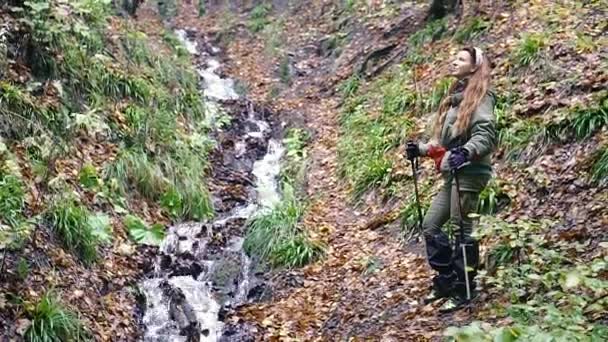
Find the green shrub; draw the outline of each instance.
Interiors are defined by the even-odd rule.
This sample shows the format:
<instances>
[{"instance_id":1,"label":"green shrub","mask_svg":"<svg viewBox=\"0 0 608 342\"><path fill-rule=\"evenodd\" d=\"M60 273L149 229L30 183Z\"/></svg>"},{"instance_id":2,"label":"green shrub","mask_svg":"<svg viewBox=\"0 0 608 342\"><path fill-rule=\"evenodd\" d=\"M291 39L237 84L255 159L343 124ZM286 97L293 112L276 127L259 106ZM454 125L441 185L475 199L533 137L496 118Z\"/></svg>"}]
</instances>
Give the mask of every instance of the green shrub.
<instances>
[{"instance_id":1,"label":"green shrub","mask_svg":"<svg viewBox=\"0 0 608 342\"><path fill-rule=\"evenodd\" d=\"M323 247L309 239L305 232L300 229L299 222L304 212L304 206L295 196L293 188L289 184L283 183L283 200L273 208L259 214L249 221L243 248L248 254L270 262L273 267L298 267L315 260L323 254Z\"/></svg>"},{"instance_id":2,"label":"green shrub","mask_svg":"<svg viewBox=\"0 0 608 342\"><path fill-rule=\"evenodd\" d=\"M62 305L54 293L48 291L40 300L30 314L31 323L25 333L25 340L29 342L72 341L87 341L91 340L90 336L85 330L83 325L77 315Z\"/></svg>"},{"instance_id":3,"label":"green shrub","mask_svg":"<svg viewBox=\"0 0 608 342\"><path fill-rule=\"evenodd\" d=\"M66 248L77 253L81 260L88 264L93 263L97 258L97 249L98 241L92 228L88 221L90 214L87 208L78 203L73 199L68 197L57 199L45 213L45 218L57 236Z\"/></svg>"},{"instance_id":4,"label":"green shrub","mask_svg":"<svg viewBox=\"0 0 608 342\"><path fill-rule=\"evenodd\" d=\"M448 78L444 78L439 80L433 87L429 96L425 97L423 101L422 114L426 114L435 112L439 106L442 100L447 94L452 83L452 80Z\"/></svg>"}]
</instances>

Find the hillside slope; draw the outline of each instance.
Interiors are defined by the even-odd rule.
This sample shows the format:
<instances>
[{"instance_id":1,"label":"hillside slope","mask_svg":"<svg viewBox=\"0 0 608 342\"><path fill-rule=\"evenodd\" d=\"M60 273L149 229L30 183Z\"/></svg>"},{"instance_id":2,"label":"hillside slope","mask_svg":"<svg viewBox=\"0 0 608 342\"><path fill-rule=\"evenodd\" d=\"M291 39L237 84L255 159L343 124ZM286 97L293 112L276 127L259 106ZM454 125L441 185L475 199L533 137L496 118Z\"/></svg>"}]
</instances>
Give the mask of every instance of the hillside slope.
<instances>
[{"instance_id":1,"label":"hillside slope","mask_svg":"<svg viewBox=\"0 0 608 342\"><path fill-rule=\"evenodd\" d=\"M214 214L205 178L212 141L208 136L213 124L206 119L204 103L199 93L198 80L185 49L171 32L164 29L160 21L147 23L146 28L117 15L109 1L16 0L0 5L0 19L3 23L0 92L1 169L0 174L0 264L0 335L13 338L25 337L27 341L93 339L102 341L135 340L140 331L138 312L138 281L148 269L156 246L162 240L165 225L184 220L208 218ZM157 34L148 37L143 29Z\"/></svg>"}]
</instances>

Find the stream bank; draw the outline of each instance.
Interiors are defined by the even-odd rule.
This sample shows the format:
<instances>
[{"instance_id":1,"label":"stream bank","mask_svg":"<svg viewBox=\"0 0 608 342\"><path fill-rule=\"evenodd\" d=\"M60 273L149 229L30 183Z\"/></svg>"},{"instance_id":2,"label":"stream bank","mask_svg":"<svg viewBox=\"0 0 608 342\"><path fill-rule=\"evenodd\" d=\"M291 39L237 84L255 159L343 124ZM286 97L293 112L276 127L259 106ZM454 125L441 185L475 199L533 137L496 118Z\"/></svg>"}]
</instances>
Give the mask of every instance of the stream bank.
<instances>
[{"instance_id":1,"label":"stream bank","mask_svg":"<svg viewBox=\"0 0 608 342\"><path fill-rule=\"evenodd\" d=\"M144 341L214 341L221 340L224 328L223 319L227 310L251 300L261 293L262 281L252 275L252 261L242 249L247 220L261 210L271 207L281 200L276 180L280 170L280 162L284 149L279 140L280 132L271 112L239 96L234 88L234 80L221 76L220 50L209 43L209 39L196 30L177 30L177 35L192 56L201 79L201 90L206 102L208 121L230 120L211 134L217 144L211 155L210 189L216 214L215 218L207 222L187 222L172 226L162 243L150 274L141 284L145 299L143 322L144 330ZM231 326L231 334L236 333Z\"/></svg>"}]
</instances>

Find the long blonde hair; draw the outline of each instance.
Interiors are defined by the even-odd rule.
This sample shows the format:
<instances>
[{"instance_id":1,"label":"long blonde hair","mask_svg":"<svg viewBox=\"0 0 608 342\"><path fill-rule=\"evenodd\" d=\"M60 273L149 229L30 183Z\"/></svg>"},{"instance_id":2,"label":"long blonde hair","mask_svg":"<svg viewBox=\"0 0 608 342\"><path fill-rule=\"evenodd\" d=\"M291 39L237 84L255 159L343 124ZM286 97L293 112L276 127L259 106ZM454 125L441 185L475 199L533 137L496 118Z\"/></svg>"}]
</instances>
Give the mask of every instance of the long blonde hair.
<instances>
[{"instance_id":1,"label":"long blonde hair","mask_svg":"<svg viewBox=\"0 0 608 342\"><path fill-rule=\"evenodd\" d=\"M454 137L461 135L468 129L472 115L480 104L490 87L490 83L491 69L489 61L485 54L481 54L481 62L476 62L476 48L468 47L461 50L468 52L474 65L476 65L476 69L470 77L464 91L463 98L459 105L457 117L455 125ZM454 82L449 89L448 94L442 101L439 106L436 119L433 130L433 137L440 142L442 130L448 111L452 104L452 95L459 82Z\"/></svg>"}]
</instances>

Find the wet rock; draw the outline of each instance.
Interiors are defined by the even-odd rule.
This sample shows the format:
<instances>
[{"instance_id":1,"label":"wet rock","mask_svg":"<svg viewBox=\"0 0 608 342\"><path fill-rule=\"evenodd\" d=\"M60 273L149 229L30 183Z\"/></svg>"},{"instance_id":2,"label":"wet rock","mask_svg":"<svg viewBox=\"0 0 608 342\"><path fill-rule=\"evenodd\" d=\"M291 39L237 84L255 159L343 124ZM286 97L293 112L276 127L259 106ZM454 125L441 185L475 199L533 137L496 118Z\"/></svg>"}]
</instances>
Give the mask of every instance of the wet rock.
<instances>
[{"instance_id":1,"label":"wet rock","mask_svg":"<svg viewBox=\"0 0 608 342\"><path fill-rule=\"evenodd\" d=\"M181 336L186 336L188 341L195 342L200 341L200 335L201 329L192 306L187 302L184 294L181 289L174 287L167 281L163 281L160 285L163 292L163 295L167 297L169 304L169 317L177 324Z\"/></svg>"},{"instance_id":2,"label":"wet rock","mask_svg":"<svg viewBox=\"0 0 608 342\"><path fill-rule=\"evenodd\" d=\"M227 253L221 256L220 256L218 261L216 261L213 267L210 271L209 278L212 283L214 288L219 295L219 301L222 305L231 299L231 297L235 295L238 289L239 280L242 278L242 266L240 254L236 253Z\"/></svg>"}]
</instances>

